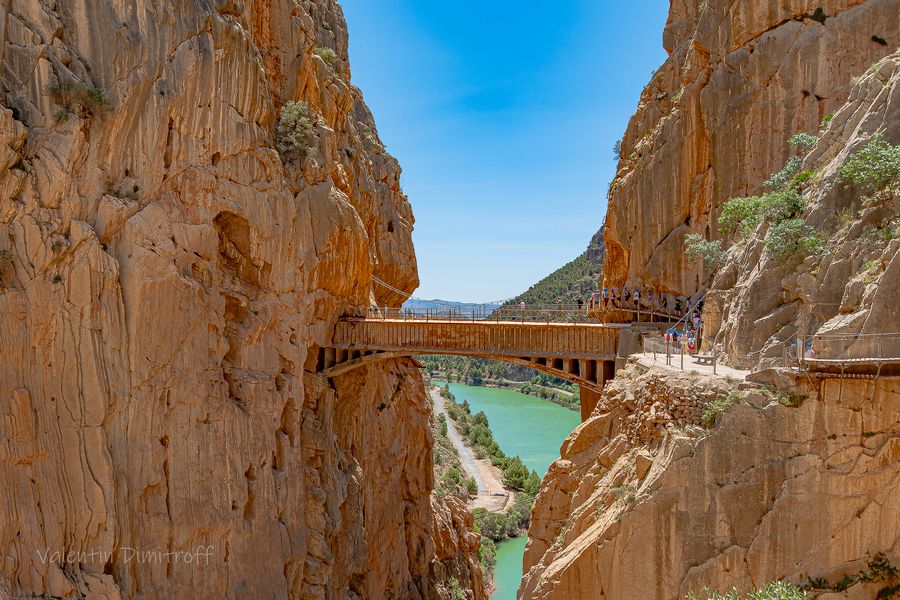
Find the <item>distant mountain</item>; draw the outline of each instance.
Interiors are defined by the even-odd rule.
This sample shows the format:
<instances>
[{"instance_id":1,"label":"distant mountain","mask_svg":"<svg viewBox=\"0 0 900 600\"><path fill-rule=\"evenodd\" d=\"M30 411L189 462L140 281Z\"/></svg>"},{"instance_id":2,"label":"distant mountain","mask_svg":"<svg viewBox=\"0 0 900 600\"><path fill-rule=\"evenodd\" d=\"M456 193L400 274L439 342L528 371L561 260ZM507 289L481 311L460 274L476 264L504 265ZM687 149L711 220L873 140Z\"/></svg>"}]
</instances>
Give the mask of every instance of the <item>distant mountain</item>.
<instances>
[{"instance_id":1,"label":"distant mountain","mask_svg":"<svg viewBox=\"0 0 900 600\"><path fill-rule=\"evenodd\" d=\"M484 308L489 311L499 306L499 303L493 303L483 304L452 301L437 299L428 300L411 298L403 303L403 308L411 310L434 309L453 309L464 313L468 310Z\"/></svg>"},{"instance_id":2,"label":"distant mountain","mask_svg":"<svg viewBox=\"0 0 900 600\"><path fill-rule=\"evenodd\" d=\"M586 300L598 287L605 254L602 228L592 238L585 252L575 259L561 267L532 286L525 292L506 302L505 306L516 305L523 301L528 305L553 305L559 299L565 304L574 303L579 298Z\"/></svg>"}]
</instances>

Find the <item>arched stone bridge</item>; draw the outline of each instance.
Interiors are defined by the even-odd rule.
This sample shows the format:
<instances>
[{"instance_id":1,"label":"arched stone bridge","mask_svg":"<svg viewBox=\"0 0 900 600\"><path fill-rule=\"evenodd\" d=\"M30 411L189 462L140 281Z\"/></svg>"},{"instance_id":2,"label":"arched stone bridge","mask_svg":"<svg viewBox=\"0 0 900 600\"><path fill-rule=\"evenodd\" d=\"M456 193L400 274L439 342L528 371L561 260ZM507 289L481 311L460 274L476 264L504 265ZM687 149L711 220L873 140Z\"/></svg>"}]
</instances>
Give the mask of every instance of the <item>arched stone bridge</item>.
<instances>
[{"instance_id":1,"label":"arched stone bridge","mask_svg":"<svg viewBox=\"0 0 900 600\"><path fill-rule=\"evenodd\" d=\"M381 319L346 318L336 325L332 347L319 349L318 370L328 377L336 377L361 366L386 359L423 354L449 354L499 360L533 368L580 385L581 389L583 418L590 414L606 381L614 378L621 331L629 326L583 322L562 323L524 321Z\"/></svg>"}]
</instances>

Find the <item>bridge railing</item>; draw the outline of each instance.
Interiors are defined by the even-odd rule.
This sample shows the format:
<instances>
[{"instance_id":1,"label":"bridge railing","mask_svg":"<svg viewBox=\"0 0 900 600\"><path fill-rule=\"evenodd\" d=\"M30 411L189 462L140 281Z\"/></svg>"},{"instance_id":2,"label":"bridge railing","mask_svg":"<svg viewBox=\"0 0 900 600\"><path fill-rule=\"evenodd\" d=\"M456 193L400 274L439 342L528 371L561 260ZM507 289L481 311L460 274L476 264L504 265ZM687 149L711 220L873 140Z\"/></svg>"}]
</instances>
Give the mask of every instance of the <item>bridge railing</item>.
<instances>
[{"instance_id":1,"label":"bridge railing","mask_svg":"<svg viewBox=\"0 0 900 600\"><path fill-rule=\"evenodd\" d=\"M480 306L411 308L372 307L367 318L376 319L441 321L486 321L563 322L596 322L595 318L589 317L584 307L563 304L546 306L532 305L525 308L513 307Z\"/></svg>"},{"instance_id":2,"label":"bridge railing","mask_svg":"<svg viewBox=\"0 0 900 600\"><path fill-rule=\"evenodd\" d=\"M496 321L585 323L602 321L598 316L598 310L602 307L593 305L556 304L552 305L529 305L524 308L514 306L468 305L462 307L444 306L420 308L371 307L367 318L376 319L442 321ZM622 307L614 307L610 306L605 310L633 314L636 321L677 322L686 313L664 312L659 309Z\"/></svg>"},{"instance_id":3,"label":"bridge railing","mask_svg":"<svg viewBox=\"0 0 900 600\"><path fill-rule=\"evenodd\" d=\"M817 368L830 366L845 369L857 365L869 365L879 367L886 365L900 365L900 333L881 333L871 334L850 333L846 334L819 334L807 336L799 336L784 343L783 352L784 367L802 370L813 370Z\"/></svg>"}]
</instances>

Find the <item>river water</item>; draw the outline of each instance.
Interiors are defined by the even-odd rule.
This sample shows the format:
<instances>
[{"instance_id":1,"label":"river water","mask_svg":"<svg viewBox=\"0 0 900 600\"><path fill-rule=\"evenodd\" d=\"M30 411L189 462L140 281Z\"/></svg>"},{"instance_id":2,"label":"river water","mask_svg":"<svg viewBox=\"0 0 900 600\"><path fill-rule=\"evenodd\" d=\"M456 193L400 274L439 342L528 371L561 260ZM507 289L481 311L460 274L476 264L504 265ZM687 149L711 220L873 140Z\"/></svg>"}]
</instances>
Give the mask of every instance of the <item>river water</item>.
<instances>
[{"instance_id":1,"label":"river water","mask_svg":"<svg viewBox=\"0 0 900 600\"><path fill-rule=\"evenodd\" d=\"M505 454L512 456L518 454L529 468L534 469L542 478L551 463L559 457L559 449L563 441L580 422L580 414L548 401L531 397L511 390L469 386L450 383L450 389L459 403L467 400L473 413L484 411L495 439ZM492 600L514 600L522 574L522 563L526 537L522 537L502 542L497 545L495 573L496 592L492 595Z\"/></svg>"}]
</instances>

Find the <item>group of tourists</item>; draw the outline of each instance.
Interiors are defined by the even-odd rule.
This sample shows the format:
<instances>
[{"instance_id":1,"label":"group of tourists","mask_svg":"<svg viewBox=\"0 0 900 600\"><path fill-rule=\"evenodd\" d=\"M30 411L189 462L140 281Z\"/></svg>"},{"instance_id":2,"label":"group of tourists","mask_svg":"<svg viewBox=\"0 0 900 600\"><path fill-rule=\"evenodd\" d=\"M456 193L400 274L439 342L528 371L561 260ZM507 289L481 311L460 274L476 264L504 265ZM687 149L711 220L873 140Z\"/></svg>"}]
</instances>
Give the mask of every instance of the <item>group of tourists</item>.
<instances>
[{"instance_id":1,"label":"group of tourists","mask_svg":"<svg viewBox=\"0 0 900 600\"><path fill-rule=\"evenodd\" d=\"M663 292L656 294L651 290L643 290L639 287L631 288L603 288L592 293L588 301L588 310L601 309L618 309L639 312L651 312L666 315L670 317L683 317L689 306L687 298L680 296L669 296Z\"/></svg>"},{"instance_id":2,"label":"group of tourists","mask_svg":"<svg viewBox=\"0 0 900 600\"><path fill-rule=\"evenodd\" d=\"M702 326L702 309L699 305L698 308L693 309L689 317L684 320L681 328L679 329L677 324L667 329L664 335L664 340L674 348L682 348L684 352L691 355L696 354L700 347Z\"/></svg>"}]
</instances>

